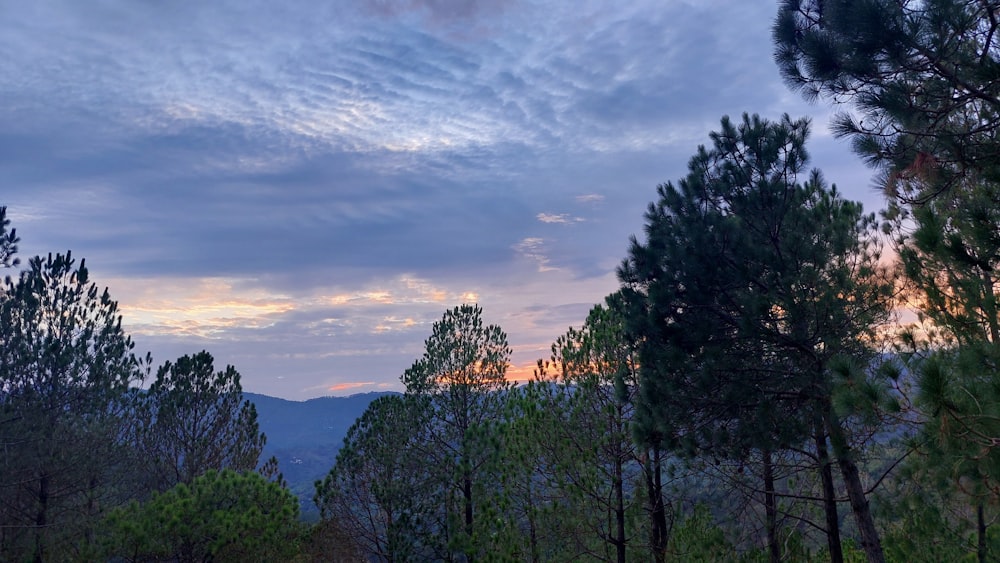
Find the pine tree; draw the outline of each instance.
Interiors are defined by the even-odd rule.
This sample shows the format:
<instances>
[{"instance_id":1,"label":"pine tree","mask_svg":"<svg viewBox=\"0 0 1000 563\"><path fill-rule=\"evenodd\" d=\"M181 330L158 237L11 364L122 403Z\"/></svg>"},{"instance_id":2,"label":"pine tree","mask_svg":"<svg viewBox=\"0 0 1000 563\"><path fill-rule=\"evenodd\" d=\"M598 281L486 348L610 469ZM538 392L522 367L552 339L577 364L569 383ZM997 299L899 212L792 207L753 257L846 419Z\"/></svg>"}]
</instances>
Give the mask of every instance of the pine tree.
<instances>
[{"instance_id":1,"label":"pine tree","mask_svg":"<svg viewBox=\"0 0 1000 563\"><path fill-rule=\"evenodd\" d=\"M970 174L989 182L1000 182L1000 141L1000 44L996 41L1000 22L1000 6L991 1L951 0L782 0L774 26L775 59L786 82L809 98L823 97L835 103L851 103L855 111L841 113L834 124L836 134L850 138L855 149L870 164L882 168L889 188L896 189L898 180L931 173L940 179L933 193L900 194L915 202L953 188Z\"/></svg>"},{"instance_id":2,"label":"pine tree","mask_svg":"<svg viewBox=\"0 0 1000 563\"><path fill-rule=\"evenodd\" d=\"M244 401L239 373L231 365L216 373L212 355L203 351L192 356L185 355L172 362L165 362L157 371L156 378L144 396L138 413L141 419L137 437L139 447L147 464L153 490L165 491L178 483L191 483L193 479L209 470L230 469L241 472L254 471L267 438L260 432L255 408L252 402Z\"/></svg>"},{"instance_id":3,"label":"pine tree","mask_svg":"<svg viewBox=\"0 0 1000 563\"><path fill-rule=\"evenodd\" d=\"M0 445L0 550L11 559L49 560L78 557L76 550L90 541L93 525L101 514L122 500L116 487L125 452L124 436L131 412L129 386L143 379L142 365L133 354L133 342L123 331L116 301L89 280L88 269L66 253L33 258L17 279L8 279L0 295Z\"/></svg>"},{"instance_id":4,"label":"pine tree","mask_svg":"<svg viewBox=\"0 0 1000 563\"><path fill-rule=\"evenodd\" d=\"M19 239L16 235L16 229L12 229L8 232L10 221L6 216L7 206L0 206L0 266L7 268L19 265L19 260L16 256Z\"/></svg>"},{"instance_id":5,"label":"pine tree","mask_svg":"<svg viewBox=\"0 0 1000 563\"><path fill-rule=\"evenodd\" d=\"M815 437L818 450L829 444L842 473L867 554L876 562L883 558L860 476L857 459L842 413L834 408L835 382L832 369L838 357L852 358L855 365L866 365L869 352L866 344L889 316L893 285L878 265L879 253L872 237L875 217L863 215L860 204L845 201L814 171L803 184L798 181L807 161L804 145L808 132L808 122L785 117L777 124L746 115L738 125L724 118L720 132L712 133L712 149L701 148L689 163L689 174L675 186L669 183L658 188L659 199L646 212L646 242L633 239L628 258L619 269L632 321L630 329L639 346L642 378L637 416L642 433L661 436L666 446L680 452L718 458L740 457L750 450L767 452L800 445ZM862 370L846 370L843 384L878 391ZM828 517L829 533L836 533L835 505ZM840 547L831 537L831 554ZM827 505L834 503L828 487Z\"/></svg>"},{"instance_id":6,"label":"pine tree","mask_svg":"<svg viewBox=\"0 0 1000 563\"><path fill-rule=\"evenodd\" d=\"M166 561L290 561L297 555L302 528L298 520L298 500L286 489L254 472L241 473L230 470L210 470L187 483L180 483L141 504L136 501L111 513L103 525L101 557L93 560Z\"/></svg>"},{"instance_id":7,"label":"pine tree","mask_svg":"<svg viewBox=\"0 0 1000 563\"><path fill-rule=\"evenodd\" d=\"M606 299L606 304L594 306L580 330L571 328L552 345L550 368L563 388L566 418L552 427L550 436L557 437L562 447L553 457L567 490L578 501L577 508L592 525L584 533L604 541L609 560L625 562L632 539L637 536L628 516L633 506L646 500L633 492L634 485L641 482L642 468L641 455L632 434L635 395L638 389L638 367L635 349L624 333L624 320L620 294L613 294Z\"/></svg>"},{"instance_id":8,"label":"pine tree","mask_svg":"<svg viewBox=\"0 0 1000 563\"><path fill-rule=\"evenodd\" d=\"M436 532L446 523L441 516L435 493L447 485L421 455L426 445L429 405L425 397L392 395L376 398L348 431L333 467L324 480L316 483L315 502L320 509L322 518L342 528L369 558L387 562L433 559L445 549L437 544Z\"/></svg>"},{"instance_id":9,"label":"pine tree","mask_svg":"<svg viewBox=\"0 0 1000 563\"><path fill-rule=\"evenodd\" d=\"M505 377L511 352L506 335L498 325L484 325L481 307L474 305L461 305L445 313L441 320L433 325L431 336L425 341L425 353L401 377L408 394L425 397L430 401L432 415L429 425L430 442L425 453L425 463L441 471L451 473L450 487L445 492L442 501L448 515L447 542L454 552L461 553L471 560L483 551L480 543L488 540L491 527L482 523L477 527L476 508L495 484L486 481L484 473L499 448L494 431L504 410L505 392L512 386Z\"/></svg>"}]
</instances>

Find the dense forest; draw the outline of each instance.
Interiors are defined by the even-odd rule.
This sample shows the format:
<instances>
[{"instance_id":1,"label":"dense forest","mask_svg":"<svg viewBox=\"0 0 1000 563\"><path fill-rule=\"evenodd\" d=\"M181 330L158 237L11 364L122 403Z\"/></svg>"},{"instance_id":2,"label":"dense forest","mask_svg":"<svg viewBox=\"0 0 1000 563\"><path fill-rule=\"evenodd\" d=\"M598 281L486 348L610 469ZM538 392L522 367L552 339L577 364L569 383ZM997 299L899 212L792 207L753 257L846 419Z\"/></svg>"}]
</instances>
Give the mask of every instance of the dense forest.
<instances>
[{"instance_id":1,"label":"dense forest","mask_svg":"<svg viewBox=\"0 0 1000 563\"><path fill-rule=\"evenodd\" d=\"M987 561L1000 559L1000 306L994 273L1000 258L1000 2L974 0L782 0L773 27L776 63L788 85L806 97L842 107L833 127L876 172L887 206L868 214L809 165L807 120L746 115L722 122L690 159L686 175L660 186L617 271L620 287L557 340L529 383L514 386L507 376L512 351L502 328L484 323L482 308L467 304L446 311L425 342L425 351L400 377L406 393L377 397L351 428L327 477L315 484L321 520L304 524L275 459L260 460L265 440L233 366L218 369L205 351L154 366L135 351L112 296L89 279L87 266L68 252L18 261L16 232L0 206L0 263L10 274L0 291L0 556L9 561L473 561ZM914 322L901 320L903 309L917 312Z\"/></svg>"}]
</instances>

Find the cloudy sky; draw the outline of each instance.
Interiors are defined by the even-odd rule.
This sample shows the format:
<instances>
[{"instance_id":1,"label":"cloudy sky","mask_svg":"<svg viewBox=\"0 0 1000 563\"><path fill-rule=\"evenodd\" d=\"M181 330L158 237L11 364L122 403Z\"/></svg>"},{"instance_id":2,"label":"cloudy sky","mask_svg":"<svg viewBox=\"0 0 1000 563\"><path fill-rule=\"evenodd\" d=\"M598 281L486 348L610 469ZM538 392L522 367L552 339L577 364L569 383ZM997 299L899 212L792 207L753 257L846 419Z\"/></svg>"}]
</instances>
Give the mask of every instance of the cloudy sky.
<instances>
[{"instance_id":1,"label":"cloudy sky","mask_svg":"<svg viewBox=\"0 0 1000 563\"><path fill-rule=\"evenodd\" d=\"M639 0L633 1L471 0L232 0L157 2L126 0L0 2L0 198L22 239L21 257L71 249L122 305L125 327L157 363L204 349L240 370L246 390L293 399L400 388L399 375L422 353L424 340L445 310L464 302L479 302L487 321L503 326L514 349L512 373L527 375L536 359L547 356L550 343L617 287L614 272L658 184L684 176L687 160L724 115L812 116L812 161L849 196L874 211L880 204L867 171L827 130L829 107L808 105L783 85L772 62L769 29L777 4L772 0Z\"/></svg>"}]
</instances>

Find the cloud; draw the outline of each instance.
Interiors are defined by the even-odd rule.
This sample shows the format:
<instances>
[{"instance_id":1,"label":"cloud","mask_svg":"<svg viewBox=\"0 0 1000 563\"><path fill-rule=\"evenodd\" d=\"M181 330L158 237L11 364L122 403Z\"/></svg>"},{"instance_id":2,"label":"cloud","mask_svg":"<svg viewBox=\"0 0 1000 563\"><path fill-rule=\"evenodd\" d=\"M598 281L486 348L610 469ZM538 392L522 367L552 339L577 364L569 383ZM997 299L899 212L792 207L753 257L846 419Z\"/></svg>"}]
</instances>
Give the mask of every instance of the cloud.
<instances>
[{"instance_id":1,"label":"cloud","mask_svg":"<svg viewBox=\"0 0 1000 563\"><path fill-rule=\"evenodd\" d=\"M508 365L505 376L506 376L507 381L519 384L534 380L537 369L537 362L529 362L531 363L513 364Z\"/></svg>"},{"instance_id":2,"label":"cloud","mask_svg":"<svg viewBox=\"0 0 1000 563\"><path fill-rule=\"evenodd\" d=\"M602 202L605 200L605 196L598 194L583 194L575 197L577 202L583 204L597 204Z\"/></svg>"},{"instance_id":3,"label":"cloud","mask_svg":"<svg viewBox=\"0 0 1000 563\"><path fill-rule=\"evenodd\" d=\"M413 318L408 317L404 318L399 318L392 316L384 317L381 322L374 327L373 331L376 333L382 333L395 330L404 330L409 329L417 325Z\"/></svg>"},{"instance_id":4,"label":"cloud","mask_svg":"<svg viewBox=\"0 0 1000 563\"><path fill-rule=\"evenodd\" d=\"M552 224L571 224L585 221L584 218L571 216L568 214L560 214L540 213L536 215L537 220L543 223Z\"/></svg>"},{"instance_id":5,"label":"cloud","mask_svg":"<svg viewBox=\"0 0 1000 563\"><path fill-rule=\"evenodd\" d=\"M544 249L545 243L544 239L533 237L524 238L512 247L519 255L536 263L538 272L546 272L553 271L557 269L549 265L551 261L544 253Z\"/></svg>"},{"instance_id":6,"label":"cloud","mask_svg":"<svg viewBox=\"0 0 1000 563\"><path fill-rule=\"evenodd\" d=\"M433 26L472 24L479 27L496 18L505 10L516 4L515 0L481 0L473 2L466 0L375 0L361 4L363 11L383 18L390 19L413 15L420 17ZM475 35L469 33L461 34L453 31L459 37L470 37Z\"/></svg>"},{"instance_id":7,"label":"cloud","mask_svg":"<svg viewBox=\"0 0 1000 563\"><path fill-rule=\"evenodd\" d=\"M477 296L475 291L442 287L410 274L405 274L391 280L360 286L353 289L329 287L282 295L272 293L261 280L230 278L177 278L166 280L135 280L120 278L100 281L125 290L114 293L132 333L144 335L196 335L205 338L244 338L248 331L277 328L306 332L329 334L331 330L341 334L350 331L358 334L415 329L426 323L424 316L461 302L474 301ZM425 312L418 316L398 316L386 313L403 307Z\"/></svg>"},{"instance_id":8,"label":"cloud","mask_svg":"<svg viewBox=\"0 0 1000 563\"><path fill-rule=\"evenodd\" d=\"M377 382L369 381L364 382L348 382L335 384L328 387L327 390L336 393L366 387L375 386Z\"/></svg>"},{"instance_id":9,"label":"cloud","mask_svg":"<svg viewBox=\"0 0 1000 563\"><path fill-rule=\"evenodd\" d=\"M20 4L0 18L0 204L8 206L25 256L69 249L87 260L93 279L111 288L137 341L165 358L206 348L243 371L248 389L301 398L341 383L372 381L398 387L398 375L418 356L430 326L448 307L478 301L509 331L519 365L529 365L567 325L582 322L590 306L618 287L613 273L659 184L685 175L687 161L724 114L815 115L813 154L830 179L873 206L866 175L843 146L822 134L825 110L809 107L782 85L770 57L771 2L556 2L548 0L382 0L378 2L226 1L184 3L53 0ZM558 229L586 220L587 229Z\"/></svg>"}]
</instances>

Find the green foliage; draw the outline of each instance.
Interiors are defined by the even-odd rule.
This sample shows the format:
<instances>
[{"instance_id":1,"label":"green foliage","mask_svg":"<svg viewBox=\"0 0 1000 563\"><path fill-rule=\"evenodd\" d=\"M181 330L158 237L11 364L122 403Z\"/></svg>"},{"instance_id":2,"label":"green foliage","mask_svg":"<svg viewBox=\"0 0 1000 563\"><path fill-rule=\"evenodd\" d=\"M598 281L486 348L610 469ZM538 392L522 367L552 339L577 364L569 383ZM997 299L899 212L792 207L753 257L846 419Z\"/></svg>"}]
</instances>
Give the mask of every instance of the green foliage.
<instances>
[{"instance_id":1,"label":"green foliage","mask_svg":"<svg viewBox=\"0 0 1000 563\"><path fill-rule=\"evenodd\" d=\"M0 266L5 267L14 267L19 265L19 260L16 256L19 239L16 235L16 229L7 230L11 222L6 216L7 206L0 206Z\"/></svg>"},{"instance_id":2,"label":"green foliage","mask_svg":"<svg viewBox=\"0 0 1000 563\"><path fill-rule=\"evenodd\" d=\"M425 353L401 377L408 393L431 396L450 413L459 413L469 408L478 409L472 402L472 393L484 394L488 391L499 390L508 387L505 376L511 353L506 336L498 325L483 325L481 308L476 305L461 305L445 313L442 319L433 325L431 336L425 342Z\"/></svg>"},{"instance_id":3,"label":"green foliage","mask_svg":"<svg viewBox=\"0 0 1000 563\"><path fill-rule=\"evenodd\" d=\"M90 281L87 268L68 253L33 258L16 279L7 278L0 292L0 552L5 560L88 560L97 557L96 526L109 511L147 493L148 479L164 489L179 481L189 482L208 467L253 470L263 443L252 404L241 404L239 376L231 367L213 376L211 355L204 353L163 365L148 393L131 387L142 381L149 359L140 362L132 353L133 343L122 329L117 303ZM280 499L259 492L251 504L223 500L214 505L207 497L233 496L236 476L227 474L222 478L209 477L198 487L178 490L155 501L190 509L193 502L200 514L211 519L214 510L233 510L223 525L231 529L252 529L259 514L272 515ZM17 238L0 207L0 264L14 267ZM263 553L254 542L269 539L264 533L243 542L251 552L211 543L206 549L239 557ZM173 506L169 526L199 528L197 518ZM281 514L294 524L297 517L297 502Z\"/></svg>"},{"instance_id":4,"label":"green foliage","mask_svg":"<svg viewBox=\"0 0 1000 563\"><path fill-rule=\"evenodd\" d=\"M943 499L940 507L993 505L1000 497L1000 450L996 447L1000 431L1000 389L997 385L1000 356L1000 316L994 271L1000 264L1000 215L997 211L998 185L972 176L916 206L900 198L893 199L885 214L887 231L894 232L904 275L921 324L909 329L910 337L901 343L910 370L917 375L915 405L923 418L917 456L911 462L911 471L921 476L927 488ZM974 530L974 550L986 557L988 526L975 524L953 510L934 545L948 545L963 530ZM917 178L912 184L926 193L937 188L936 182Z\"/></svg>"},{"instance_id":5,"label":"green foliage","mask_svg":"<svg viewBox=\"0 0 1000 563\"><path fill-rule=\"evenodd\" d=\"M506 335L498 325L484 325L481 308L475 305L462 305L446 312L432 327L432 334L425 342L425 352L401 377L408 395L426 398L431 413L427 425L428 443L424 450L424 463L443 477L446 484L441 490L432 491L445 511L443 529L447 547L453 553L462 553L469 557L488 552L494 536L492 523L475 516L496 488L496 483L488 477L489 464L498 456L499 441L493 429L500 421L504 406L504 394L511 386L505 376L511 352Z\"/></svg>"},{"instance_id":6,"label":"green foliage","mask_svg":"<svg viewBox=\"0 0 1000 563\"><path fill-rule=\"evenodd\" d=\"M1000 448L996 448L996 437L1000 435L1000 388L998 384L997 362L1000 358L1000 346L991 344L969 345L953 351L938 351L921 365L918 404L930 415L922 429L925 440L922 445L922 452L930 456L935 467L961 486L965 493L985 500L1000 499Z\"/></svg>"},{"instance_id":7,"label":"green foliage","mask_svg":"<svg viewBox=\"0 0 1000 563\"><path fill-rule=\"evenodd\" d=\"M500 486L492 491L497 519L491 539L491 549L502 549L513 559L537 561L555 561L644 559L665 548L666 528L660 457L634 444L631 428L638 379L634 348L625 338L620 297L612 294L603 305L594 306L581 329L570 329L553 344L550 361L540 361L535 381L504 392L507 407L499 425L490 431L499 438L499 453L485 467ZM651 541L653 520L659 523L658 548Z\"/></svg>"},{"instance_id":8,"label":"green foliage","mask_svg":"<svg viewBox=\"0 0 1000 563\"><path fill-rule=\"evenodd\" d=\"M614 294L606 299L606 304L594 306L580 330L571 328L553 344L550 365L542 364L542 375L549 369L558 370L560 401L560 419L550 421L547 426L551 429L545 439L558 441L559 449L553 448L549 458L558 473L557 481L568 503L580 514L577 529L598 542L587 549L603 553L610 560L624 561L630 546L638 537L633 507L645 505L641 479L644 468L640 460L642 453L633 440L631 425L634 411L634 397L638 389L638 365L634 347L625 337L623 309L620 294Z\"/></svg>"},{"instance_id":9,"label":"green foliage","mask_svg":"<svg viewBox=\"0 0 1000 563\"><path fill-rule=\"evenodd\" d=\"M436 542L435 533L441 522L434 493L446 485L427 463L422 451L426 444L426 430L429 414L427 401L423 397L390 395L376 398L348 432L334 466L324 480L316 483L315 501L320 510L323 521L334 524L348 535L364 554L381 561L432 559Z\"/></svg>"},{"instance_id":10,"label":"green foliage","mask_svg":"<svg viewBox=\"0 0 1000 563\"><path fill-rule=\"evenodd\" d=\"M508 391L503 424L497 428L497 435L502 438L501 453L491 470L502 487L497 503L502 509L501 516L507 551L526 561L570 561L578 559L586 550L581 545L600 543L591 532L578 533L580 522L598 516L574 505L561 488L560 458L564 450L561 425L566 421L568 406L563 388L551 381L532 381Z\"/></svg>"},{"instance_id":11,"label":"green foliage","mask_svg":"<svg viewBox=\"0 0 1000 563\"><path fill-rule=\"evenodd\" d=\"M145 395L139 413L142 423L138 430L138 441L145 458L154 489L163 491L179 483L190 483L196 477L209 470L231 469L244 472L255 469L266 438L259 430L254 404L243 399L239 373L231 366L215 373L212 354L203 351L193 356L183 356L174 363L167 361L158 369L156 378Z\"/></svg>"},{"instance_id":12,"label":"green foliage","mask_svg":"<svg viewBox=\"0 0 1000 563\"><path fill-rule=\"evenodd\" d=\"M912 364L918 375L917 406L927 415L914 444L915 453L904 467L900 482L910 484L890 507L901 505L902 509L890 513L895 536L891 546L896 553L913 554L923 550L918 556L930 561L933 553L952 554L975 554L982 560L990 560L1000 553L1000 546L996 542L997 530L993 518L985 518L984 513L994 512L1000 493L1000 448L996 448L996 436L1000 436L1000 391L997 368L1000 350L996 344L980 342L949 350L936 350ZM920 546L934 546L932 550Z\"/></svg>"},{"instance_id":13,"label":"green foliage","mask_svg":"<svg viewBox=\"0 0 1000 563\"><path fill-rule=\"evenodd\" d=\"M827 438L839 464L870 554L878 560L877 534L868 511L846 420L878 424L877 410L890 402L888 394L858 366L868 365L877 329L890 319L894 286L889 273L879 266L880 252L873 215L864 215L860 204L843 200L835 188L828 188L817 170L804 183L799 180L807 161L808 122L784 117L777 123L745 115L737 125L724 118L719 132L711 133L712 148L700 147L682 181L658 186L659 199L646 210L646 242L632 239L628 257L619 268L632 336L639 346L642 375L637 415L639 438L655 437L676 453L719 459L746 459L752 450L800 449L810 441L825 450ZM826 503L835 502L829 489Z\"/></svg>"},{"instance_id":14,"label":"green foliage","mask_svg":"<svg viewBox=\"0 0 1000 563\"><path fill-rule=\"evenodd\" d=\"M125 561L267 561L290 560L298 551L298 543L302 530L298 520L298 501L291 493L254 472L240 473L230 470L217 471L211 470L187 483L181 483L141 504L133 501L129 506L115 510L105 521L102 542L105 557Z\"/></svg>"},{"instance_id":15,"label":"green foliage","mask_svg":"<svg viewBox=\"0 0 1000 563\"><path fill-rule=\"evenodd\" d=\"M932 179L937 186L927 193L919 190L903 195L911 201L923 201L954 186L969 174L995 182L1000 180L998 129L1000 122L1000 51L997 47L998 9L995 3L963 0L782 0L774 26L775 59L786 82L812 99L820 95L838 103L852 102L855 112L840 114L835 123L836 134L850 138L856 151L871 164L884 168L890 189L910 190L906 185L914 178Z\"/></svg>"},{"instance_id":16,"label":"green foliage","mask_svg":"<svg viewBox=\"0 0 1000 563\"><path fill-rule=\"evenodd\" d=\"M977 544L974 527L968 520L969 506L961 507L954 498L950 499L941 496L933 487L927 488L915 484L894 492L898 495L885 504L891 513L883 515L887 523L884 541L887 559L891 561L910 562L970 561L975 559ZM990 547L993 554L999 551L994 538Z\"/></svg>"},{"instance_id":17,"label":"green foliage","mask_svg":"<svg viewBox=\"0 0 1000 563\"><path fill-rule=\"evenodd\" d=\"M17 279L8 279L0 293L0 445L0 549L6 558L69 559L85 544L92 525L107 507L121 503L124 491L118 489L126 479L129 458L123 444L131 410L129 386L142 379L142 366L132 353L133 343L122 329L117 306L108 293L90 282L84 262L76 263L69 253L33 258Z\"/></svg>"},{"instance_id":18,"label":"green foliage","mask_svg":"<svg viewBox=\"0 0 1000 563\"><path fill-rule=\"evenodd\" d=\"M699 562L720 561L735 561L738 557L736 551L726 538L725 533L715 522L708 507L698 504L690 515L680 521L673 531L668 546L667 551L671 560Z\"/></svg>"},{"instance_id":19,"label":"green foliage","mask_svg":"<svg viewBox=\"0 0 1000 563\"><path fill-rule=\"evenodd\" d=\"M669 184L658 187L659 200L646 211L646 243L633 239L628 257L619 270L630 307L631 330L640 342L640 363L644 372L639 414L641 431L662 436L672 448L689 453L739 451L748 447L773 447L794 443L811 430L812 394L787 394L790 389L814 389L822 396L830 392L824 368L838 354L859 354L874 327L887 319L890 285L879 279L877 247L868 245L873 217L863 215L859 204L842 200L836 190L827 188L816 171L802 184L796 183L807 159L804 144L808 129L805 120L773 123L746 115L738 126L724 118L721 131L712 135L713 149L700 148L689 164L689 175L677 185Z\"/></svg>"},{"instance_id":20,"label":"green foliage","mask_svg":"<svg viewBox=\"0 0 1000 563\"><path fill-rule=\"evenodd\" d=\"M883 231L893 235L911 303L918 309L919 324L908 328L899 340L909 369L917 376L915 405L923 423L907 471L918 477L926 494L941 500L932 509L896 519L896 525L923 539L909 547L899 537L891 544L896 551L907 549L910 557L921 542L943 549L966 531L975 530L974 550L986 557L988 525L972 524L959 508L995 504L1000 488L1000 460L996 452L1000 395L996 386L1000 320L994 271L1000 264L1000 202L997 133L1000 114L1000 67L995 42L998 8L993 3L944 0L929 2L819 1L783 2L775 28L779 67L792 85L854 104L863 119L839 118L838 133L853 139L856 150L884 171L889 199ZM920 556L934 557L930 548Z\"/></svg>"},{"instance_id":21,"label":"green foliage","mask_svg":"<svg viewBox=\"0 0 1000 563\"><path fill-rule=\"evenodd\" d=\"M983 342L1000 342L1000 318L994 271L1000 264L1000 190L1000 184L981 181L965 183L918 206L909 206L895 198L885 213L886 229L895 234L901 266L922 319L938 330L935 345L952 343L962 345Z\"/></svg>"},{"instance_id":22,"label":"green foliage","mask_svg":"<svg viewBox=\"0 0 1000 563\"><path fill-rule=\"evenodd\" d=\"M82 260L77 268L76 261L69 254L32 258L28 267L17 280L8 280L0 296L0 384L5 402L23 401L54 416L73 407L82 411L100 411L124 393L129 384L141 379L140 365L132 353L133 343L123 332L117 306L106 289L102 291L88 279L88 272Z\"/></svg>"}]
</instances>

